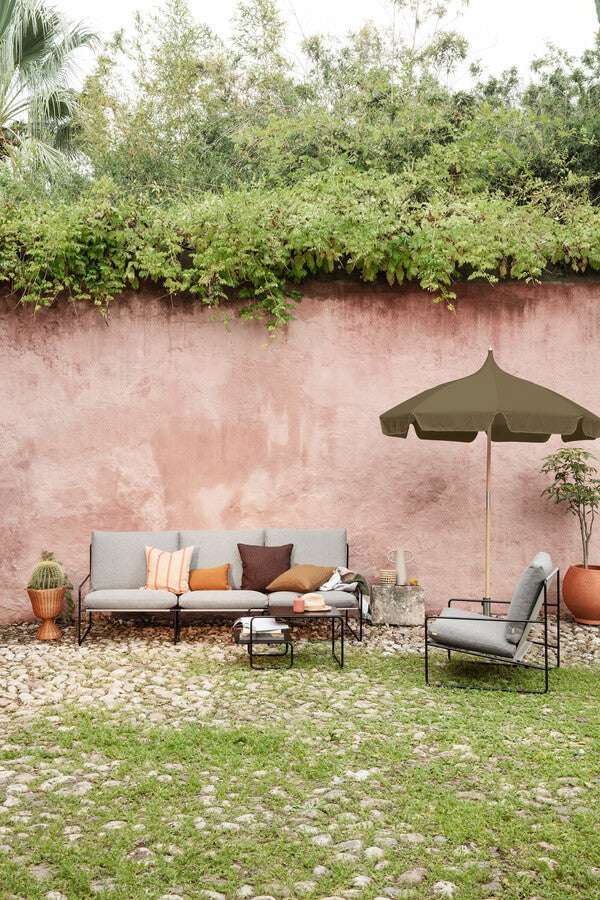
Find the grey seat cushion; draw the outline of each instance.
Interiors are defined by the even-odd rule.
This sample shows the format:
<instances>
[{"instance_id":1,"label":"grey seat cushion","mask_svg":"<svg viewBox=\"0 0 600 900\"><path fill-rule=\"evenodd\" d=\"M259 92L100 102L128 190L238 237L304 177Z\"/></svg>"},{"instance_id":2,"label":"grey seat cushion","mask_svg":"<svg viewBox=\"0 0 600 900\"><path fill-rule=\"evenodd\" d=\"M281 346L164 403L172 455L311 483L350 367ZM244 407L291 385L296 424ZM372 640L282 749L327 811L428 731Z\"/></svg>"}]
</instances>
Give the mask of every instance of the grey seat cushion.
<instances>
[{"instance_id":1,"label":"grey seat cushion","mask_svg":"<svg viewBox=\"0 0 600 900\"><path fill-rule=\"evenodd\" d=\"M244 590L218 591L205 590L188 592L180 596L179 601L181 609L205 611L245 612L254 607L263 608L267 606L267 597L262 593Z\"/></svg>"},{"instance_id":2,"label":"grey seat cushion","mask_svg":"<svg viewBox=\"0 0 600 900\"><path fill-rule=\"evenodd\" d=\"M190 568L212 568L229 563L230 567L229 578L232 589L237 589L241 588L242 574L242 565L237 543L265 546L265 532L261 529L246 530L216 531L209 530L191 531L179 531L179 549L194 545Z\"/></svg>"},{"instance_id":3,"label":"grey seat cushion","mask_svg":"<svg viewBox=\"0 0 600 900\"><path fill-rule=\"evenodd\" d=\"M347 566L347 534L345 529L266 529L265 534L265 546L278 546L289 543L293 544L290 565L303 564L310 564L322 566Z\"/></svg>"},{"instance_id":4,"label":"grey seat cushion","mask_svg":"<svg viewBox=\"0 0 600 900\"><path fill-rule=\"evenodd\" d=\"M525 619L530 618L545 579L550 575L553 569L550 556L544 552L539 552L523 572L513 595L506 617L508 619ZM513 644L518 644L526 626L522 624L506 622L506 639Z\"/></svg>"},{"instance_id":5,"label":"grey seat cushion","mask_svg":"<svg viewBox=\"0 0 600 900\"><path fill-rule=\"evenodd\" d=\"M90 591L109 590L138 589L146 585L147 575L147 564L145 546L152 546L168 552L179 550L179 532L108 532L92 531L91 550Z\"/></svg>"},{"instance_id":6,"label":"grey seat cushion","mask_svg":"<svg viewBox=\"0 0 600 900\"><path fill-rule=\"evenodd\" d=\"M142 611L165 610L175 607L177 603L177 596L170 592L159 590L141 590L126 589L122 590L98 590L90 592L85 599L85 604L88 609L95 610L138 610Z\"/></svg>"},{"instance_id":7,"label":"grey seat cushion","mask_svg":"<svg viewBox=\"0 0 600 900\"><path fill-rule=\"evenodd\" d=\"M357 608L357 603L356 596L352 593L341 591L316 591L322 595L326 604L333 606L339 609L353 609ZM270 609L279 606L292 606L294 599L298 596L298 592L283 591L270 593L268 597Z\"/></svg>"},{"instance_id":8,"label":"grey seat cushion","mask_svg":"<svg viewBox=\"0 0 600 900\"><path fill-rule=\"evenodd\" d=\"M506 639L506 624L503 620L449 607L443 609L438 618L430 622L428 626L428 635L436 644L505 657L512 658L515 652L515 645ZM465 619L473 619L476 621L465 621Z\"/></svg>"}]
</instances>

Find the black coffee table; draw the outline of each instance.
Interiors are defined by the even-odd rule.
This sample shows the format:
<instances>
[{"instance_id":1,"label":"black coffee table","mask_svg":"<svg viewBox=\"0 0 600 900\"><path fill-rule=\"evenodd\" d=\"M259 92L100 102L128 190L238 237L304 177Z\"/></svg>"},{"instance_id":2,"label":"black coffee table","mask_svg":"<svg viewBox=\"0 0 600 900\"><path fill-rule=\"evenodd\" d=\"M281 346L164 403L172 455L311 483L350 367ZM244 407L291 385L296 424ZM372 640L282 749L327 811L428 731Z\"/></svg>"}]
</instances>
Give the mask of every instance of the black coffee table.
<instances>
[{"instance_id":1,"label":"black coffee table","mask_svg":"<svg viewBox=\"0 0 600 900\"><path fill-rule=\"evenodd\" d=\"M333 658L338 662L341 669L344 664L344 621L342 612L333 605L327 610L321 612L313 611L307 611L300 613L294 611L292 606L269 606L269 614L276 618L295 623L304 620L328 620L331 624L330 632L331 638L331 650ZM336 622L339 622L339 635L340 653L338 657L336 651Z\"/></svg>"},{"instance_id":2,"label":"black coffee table","mask_svg":"<svg viewBox=\"0 0 600 900\"><path fill-rule=\"evenodd\" d=\"M242 634L241 628L235 628L234 640L240 645L247 647L249 655L250 665L253 669L262 670L293 667L294 651L293 645L288 627L284 627L280 633L271 634L253 631L252 626L255 619L262 616L252 616L250 623L250 634ZM256 664L257 659L265 660L269 659L273 660L288 656L289 651L289 665L285 666L272 664L268 665ZM261 646L282 646L282 652L278 654L257 653L254 648Z\"/></svg>"},{"instance_id":3,"label":"black coffee table","mask_svg":"<svg viewBox=\"0 0 600 900\"><path fill-rule=\"evenodd\" d=\"M330 634L332 656L342 669L344 665L344 621L342 611L332 606L324 611L306 611L301 613L293 611L293 606L280 606L282 607L259 608L249 609L250 627L249 634L243 636L240 630L236 629L235 640L238 644L247 646L251 668L258 669L290 668L293 666L294 650L289 628L284 628L281 634L269 634L253 631L252 627L254 620L269 615L278 620L283 620L293 622L300 620L328 620L331 624ZM256 659L280 658L287 655L289 650L289 666L285 667L278 665L256 665ZM254 648L258 645L280 645L283 649L280 654L266 654L256 653ZM340 652L338 657L336 650L336 622L339 622L339 636Z\"/></svg>"}]
</instances>

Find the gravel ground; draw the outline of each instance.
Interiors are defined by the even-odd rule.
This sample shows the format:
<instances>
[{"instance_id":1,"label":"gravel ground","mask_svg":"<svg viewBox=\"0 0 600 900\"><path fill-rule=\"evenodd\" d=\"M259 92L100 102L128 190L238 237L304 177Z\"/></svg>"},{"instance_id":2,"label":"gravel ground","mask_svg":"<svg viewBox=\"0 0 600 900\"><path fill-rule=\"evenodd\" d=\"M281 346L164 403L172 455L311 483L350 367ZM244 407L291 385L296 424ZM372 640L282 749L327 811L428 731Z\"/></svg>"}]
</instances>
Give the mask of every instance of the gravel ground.
<instances>
[{"instance_id":1,"label":"gravel ground","mask_svg":"<svg viewBox=\"0 0 600 900\"><path fill-rule=\"evenodd\" d=\"M298 666L286 673L263 674L249 670L246 651L232 643L231 621L185 627L176 647L171 626L100 618L81 649L71 626L59 642L37 642L35 623L1 627L0 633L0 755L0 844L15 872L12 891L0 891L1 900L76 900L81 897L231 900L353 900L435 897L553 900L566 896L600 898L595 728L596 694L555 692L535 701L482 697L474 720L464 691L435 692L422 683L423 629L366 626L364 643L349 641L348 666L340 673L326 645L303 657L304 642L297 636ZM589 667L600 661L600 629L563 622L560 628L564 666L588 672L579 681L595 679ZM204 885L191 888L199 842L206 846ZM290 853L290 876L285 883L275 861L280 853ZM403 671L414 671L404 688L381 670ZM261 872L261 842L271 847L270 872ZM68 716L70 708L90 713L89 727ZM282 728L290 743L267 745ZM189 728L193 731L200 752L190 757ZM314 638L318 626L303 625L301 635ZM258 787L253 793L243 790L249 780Z\"/></svg>"},{"instance_id":2,"label":"gravel ground","mask_svg":"<svg viewBox=\"0 0 600 900\"><path fill-rule=\"evenodd\" d=\"M218 663L246 658L246 651L233 643L230 620L183 627L179 644L173 646L171 625L144 624L138 620L123 622L100 616L82 647L77 647L75 627L66 628L60 642L40 642L35 639L38 623L26 623L0 628L0 665L3 675L0 685L0 722L16 715L21 721L34 718L43 710L65 702L112 708L125 702L129 715L148 716L152 722L166 719L164 707L168 700L174 710L214 706L218 692ZM423 627L365 626L363 644L348 639L347 646L360 653L380 652L384 655L423 654ZM600 662L600 628L563 621L561 625L562 664L566 666L587 666ZM192 694L182 693L177 673L184 673L197 653L215 663L214 676L208 677L207 689ZM305 636L314 637L315 627L304 624L301 629ZM147 687L152 684L156 709L149 705ZM296 651L302 653L302 640L297 638ZM555 639L555 624L550 627L551 640Z\"/></svg>"}]
</instances>

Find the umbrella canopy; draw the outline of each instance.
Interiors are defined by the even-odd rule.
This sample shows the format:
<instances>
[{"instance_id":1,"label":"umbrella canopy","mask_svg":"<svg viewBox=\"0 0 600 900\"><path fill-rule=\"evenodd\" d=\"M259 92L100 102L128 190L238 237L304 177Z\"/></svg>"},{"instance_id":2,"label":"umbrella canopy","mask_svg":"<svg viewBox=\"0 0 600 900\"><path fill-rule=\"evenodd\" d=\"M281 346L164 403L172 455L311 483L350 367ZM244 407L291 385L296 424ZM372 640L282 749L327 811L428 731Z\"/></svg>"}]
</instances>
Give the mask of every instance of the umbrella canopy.
<instances>
[{"instance_id":1,"label":"umbrella canopy","mask_svg":"<svg viewBox=\"0 0 600 900\"><path fill-rule=\"evenodd\" d=\"M546 442L552 434L560 434L564 442L600 438L600 417L557 393L534 383L509 374L496 365L491 348L484 365L472 375L445 383L425 391L380 415L381 428L385 435L406 438L411 423L419 439L472 442L480 431L487 434L486 503L485 600L490 598L489 582L491 442Z\"/></svg>"},{"instance_id":2,"label":"umbrella canopy","mask_svg":"<svg viewBox=\"0 0 600 900\"><path fill-rule=\"evenodd\" d=\"M472 442L479 432L486 432L491 428L491 441L546 442L552 434L560 434L564 442L600 438L600 417L553 391L505 372L496 364L491 349L483 366L472 375L442 384L421 393L380 415L383 434L406 438L411 423L420 439Z\"/></svg>"}]
</instances>

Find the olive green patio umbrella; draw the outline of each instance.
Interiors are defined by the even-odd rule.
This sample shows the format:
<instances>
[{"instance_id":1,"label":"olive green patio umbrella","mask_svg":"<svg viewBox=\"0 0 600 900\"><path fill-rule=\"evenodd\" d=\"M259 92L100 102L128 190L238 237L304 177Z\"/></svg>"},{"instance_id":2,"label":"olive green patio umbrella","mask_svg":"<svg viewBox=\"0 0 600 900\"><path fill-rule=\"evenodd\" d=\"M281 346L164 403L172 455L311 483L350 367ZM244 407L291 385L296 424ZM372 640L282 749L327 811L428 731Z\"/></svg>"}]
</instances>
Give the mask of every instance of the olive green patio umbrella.
<instances>
[{"instance_id":1,"label":"olive green patio umbrella","mask_svg":"<svg viewBox=\"0 0 600 900\"><path fill-rule=\"evenodd\" d=\"M487 359L482 367L472 375L445 383L425 391L380 415L381 428L385 435L406 438L411 423L419 439L472 442L480 431L487 434L485 571L485 600L490 599L490 569L489 565L491 512L490 478L491 474L491 442L546 442L552 434L560 434L565 442L600 438L600 418L579 405L557 393L534 383L509 374L497 366L490 347Z\"/></svg>"}]
</instances>

